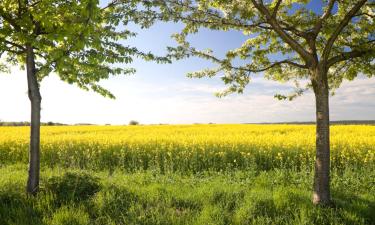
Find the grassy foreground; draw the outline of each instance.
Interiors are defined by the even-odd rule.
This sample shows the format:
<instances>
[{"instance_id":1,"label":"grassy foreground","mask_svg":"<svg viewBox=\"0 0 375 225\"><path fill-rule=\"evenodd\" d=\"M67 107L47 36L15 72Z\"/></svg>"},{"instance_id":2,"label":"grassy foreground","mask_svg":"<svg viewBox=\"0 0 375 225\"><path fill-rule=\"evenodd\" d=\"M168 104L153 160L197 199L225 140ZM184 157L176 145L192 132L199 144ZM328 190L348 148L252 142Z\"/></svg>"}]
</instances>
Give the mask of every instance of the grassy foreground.
<instances>
[{"instance_id":1,"label":"grassy foreground","mask_svg":"<svg viewBox=\"0 0 375 225\"><path fill-rule=\"evenodd\" d=\"M266 172L258 172L254 171L229 173L205 174L185 176L173 174L161 174L149 172L139 172L125 175L121 170L113 173L78 170L43 169L42 178L42 188L40 194L36 197L27 197L24 192L24 186L26 179L26 165L19 164L0 168L0 224L70 224L213 224L349 224L370 224L375 221L375 193L374 182L375 174L373 170L355 172L347 170L340 174L334 173L332 181L332 190L336 205L334 208L322 208L311 206L311 173L282 170L274 170Z\"/></svg>"},{"instance_id":2,"label":"grassy foreground","mask_svg":"<svg viewBox=\"0 0 375 225\"><path fill-rule=\"evenodd\" d=\"M314 207L311 202L314 153L314 125L197 125L192 126L148 126L116 127L94 126L72 127L42 127L42 159L41 192L35 197L27 196L24 190L27 172L28 127L0 127L0 225L44 224L48 225L113 224L189 224L204 225L213 224L375 224L375 126L332 126L332 194L335 204L332 208Z\"/></svg>"}]
</instances>

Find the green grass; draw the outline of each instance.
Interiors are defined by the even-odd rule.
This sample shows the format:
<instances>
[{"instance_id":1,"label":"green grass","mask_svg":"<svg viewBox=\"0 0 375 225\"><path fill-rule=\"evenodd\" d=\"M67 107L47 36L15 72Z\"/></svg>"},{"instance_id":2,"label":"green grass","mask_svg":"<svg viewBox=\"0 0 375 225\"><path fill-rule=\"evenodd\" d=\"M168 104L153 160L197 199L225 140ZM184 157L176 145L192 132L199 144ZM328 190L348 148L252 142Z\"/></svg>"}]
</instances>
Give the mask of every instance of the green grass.
<instances>
[{"instance_id":1,"label":"green grass","mask_svg":"<svg viewBox=\"0 0 375 225\"><path fill-rule=\"evenodd\" d=\"M42 169L40 192L36 197L26 196L25 189L27 172L29 128L0 128L0 205L0 225L47 224L58 225L91 224L95 225L116 224L172 224L207 225L276 224L375 224L375 166L374 162L375 130L373 126L332 126L331 161L331 183L334 206L330 208L314 207L311 201L313 173L315 154L315 126L265 125L195 125L191 126L79 127L42 127L41 158Z\"/></svg>"},{"instance_id":2,"label":"green grass","mask_svg":"<svg viewBox=\"0 0 375 225\"><path fill-rule=\"evenodd\" d=\"M375 220L375 174L374 170L367 168L353 170L349 168L332 174L332 194L336 206L332 208L323 208L312 206L311 199L312 173L307 171L296 171L284 169L275 169L267 171L253 170L230 172L210 172L186 175L172 173L162 174L151 171L125 173L121 170L109 171L96 171L72 169L42 168L41 181L41 191L35 198L25 195L24 186L26 182L27 166L23 164L6 165L0 168L0 225L12 224L16 225L29 224L65 224L69 225L80 224L215 224L372 224Z\"/></svg>"}]
</instances>

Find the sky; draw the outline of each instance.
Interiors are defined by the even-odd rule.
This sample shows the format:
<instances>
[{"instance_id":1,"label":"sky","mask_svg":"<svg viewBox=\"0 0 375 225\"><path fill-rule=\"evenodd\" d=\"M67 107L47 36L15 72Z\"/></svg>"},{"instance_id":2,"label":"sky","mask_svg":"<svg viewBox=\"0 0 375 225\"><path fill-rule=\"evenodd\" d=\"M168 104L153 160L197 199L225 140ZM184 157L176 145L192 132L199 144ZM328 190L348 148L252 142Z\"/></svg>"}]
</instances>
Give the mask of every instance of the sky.
<instances>
[{"instance_id":1,"label":"sky","mask_svg":"<svg viewBox=\"0 0 375 225\"><path fill-rule=\"evenodd\" d=\"M196 58L191 58L167 64L159 64L137 60L130 66L138 70L135 75L113 77L100 83L116 96L115 100L105 98L96 93L84 91L75 86L62 82L54 73L41 82L42 105L41 120L45 122L51 121L70 124L81 123L106 124L127 124L131 120L136 120L143 124L238 123L282 122L303 121L314 121L315 115L315 106L313 92L308 92L293 101L280 101L272 97L277 93L287 93L292 90L292 85L263 79L262 74L255 75L243 94L232 94L223 98L217 98L214 93L221 90L225 87L219 78L191 79L186 77L186 73L211 67L215 65L205 60ZM331 110L330 115L332 120L375 120L375 78L367 79L362 77L350 82L345 81L334 97L330 98ZM30 105L27 95L27 87L26 72L13 67L11 74L0 74L0 121L28 121L30 117ZM166 47L177 45L170 35L179 31L184 26L173 23L158 23L147 30L142 30L132 25L130 28L138 33L137 37L126 42L145 51L151 51L158 55L166 54ZM223 55L227 50L239 47L246 38L239 32L222 32L202 30L190 38L192 44L196 47L201 49L212 48L217 56ZM314 3L312 7L319 11L319 5Z\"/></svg>"}]
</instances>

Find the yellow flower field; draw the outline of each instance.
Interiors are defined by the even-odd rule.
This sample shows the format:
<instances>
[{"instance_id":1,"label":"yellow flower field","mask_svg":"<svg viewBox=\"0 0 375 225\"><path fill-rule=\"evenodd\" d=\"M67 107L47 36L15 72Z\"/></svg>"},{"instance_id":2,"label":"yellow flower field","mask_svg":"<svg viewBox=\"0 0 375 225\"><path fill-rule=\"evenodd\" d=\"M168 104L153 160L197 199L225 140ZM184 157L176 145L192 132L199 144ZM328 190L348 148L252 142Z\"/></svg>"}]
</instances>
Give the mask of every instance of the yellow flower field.
<instances>
[{"instance_id":1,"label":"yellow flower field","mask_svg":"<svg viewBox=\"0 0 375 225\"><path fill-rule=\"evenodd\" d=\"M144 170L155 170L163 172L171 172L194 173L204 171L223 171L237 169L255 168L265 170L276 168L298 168L312 167L315 155L315 125L161 125L159 126L74 126L42 127L41 132L41 143L42 165L96 169L122 169L127 171ZM331 133L331 152L332 167L340 169L350 166L362 166L375 164L375 126L355 125L332 126ZM28 127L0 127L0 164L6 164L18 162L26 163L28 158Z\"/></svg>"}]
</instances>

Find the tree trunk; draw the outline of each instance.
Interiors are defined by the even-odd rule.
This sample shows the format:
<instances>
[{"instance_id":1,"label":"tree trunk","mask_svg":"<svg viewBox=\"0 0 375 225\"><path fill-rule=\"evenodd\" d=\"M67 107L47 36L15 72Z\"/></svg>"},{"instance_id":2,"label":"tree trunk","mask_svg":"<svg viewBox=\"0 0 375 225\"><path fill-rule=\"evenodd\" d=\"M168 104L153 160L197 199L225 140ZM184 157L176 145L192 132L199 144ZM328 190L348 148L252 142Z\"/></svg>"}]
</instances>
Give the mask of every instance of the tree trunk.
<instances>
[{"instance_id":1,"label":"tree trunk","mask_svg":"<svg viewBox=\"0 0 375 225\"><path fill-rule=\"evenodd\" d=\"M329 99L329 91L327 78L327 74L326 70L317 68L314 72L312 82L314 90L316 102L316 152L315 169L313 189L313 203L317 205L331 205L330 188L330 142Z\"/></svg>"},{"instance_id":2,"label":"tree trunk","mask_svg":"<svg viewBox=\"0 0 375 225\"><path fill-rule=\"evenodd\" d=\"M40 162L40 121L41 101L41 97L38 83L36 75L35 60L33 49L32 45L26 45L26 66L27 70L28 92L28 96L30 100L31 104L31 115L30 134L29 157L29 164L27 185L26 189L27 193L34 195L38 192L39 186Z\"/></svg>"}]
</instances>

